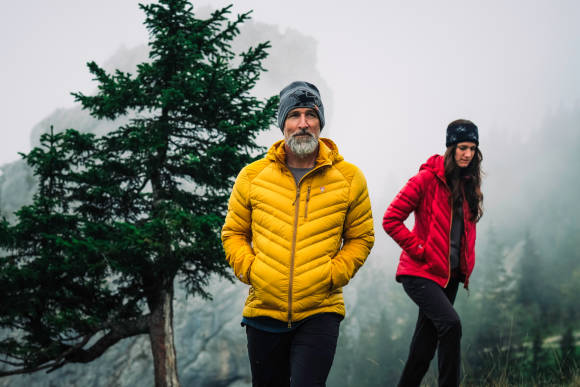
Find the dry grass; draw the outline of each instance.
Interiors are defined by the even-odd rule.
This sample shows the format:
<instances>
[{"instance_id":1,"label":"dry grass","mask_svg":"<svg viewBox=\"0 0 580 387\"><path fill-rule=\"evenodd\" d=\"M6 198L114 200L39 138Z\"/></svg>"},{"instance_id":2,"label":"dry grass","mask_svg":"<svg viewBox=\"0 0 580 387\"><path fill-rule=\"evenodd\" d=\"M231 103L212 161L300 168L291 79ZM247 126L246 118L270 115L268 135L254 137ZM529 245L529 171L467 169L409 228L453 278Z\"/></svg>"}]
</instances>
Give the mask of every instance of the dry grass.
<instances>
[{"instance_id":1,"label":"dry grass","mask_svg":"<svg viewBox=\"0 0 580 387\"><path fill-rule=\"evenodd\" d=\"M533 382L528 381L524 382L524 381L518 383L510 382L506 374L500 375L498 379L482 382L473 382L473 381L461 383L461 387L580 387L580 369L577 369L571 378L569 378L567 382L556 382L552 380L540 380ZM438 385L436 377L428 374L421 383L421 387L437 387Z\"/></svg>"}]
</instances>

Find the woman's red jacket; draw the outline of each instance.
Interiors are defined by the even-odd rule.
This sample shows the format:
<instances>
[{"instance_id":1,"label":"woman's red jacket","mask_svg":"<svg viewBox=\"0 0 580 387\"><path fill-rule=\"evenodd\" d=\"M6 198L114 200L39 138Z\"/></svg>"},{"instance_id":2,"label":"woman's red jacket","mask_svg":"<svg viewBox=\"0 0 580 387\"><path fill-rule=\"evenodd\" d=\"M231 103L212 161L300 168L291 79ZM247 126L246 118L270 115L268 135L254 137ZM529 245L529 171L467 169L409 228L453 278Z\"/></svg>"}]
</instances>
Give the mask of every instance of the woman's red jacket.
<instances>
[{"instance_id":1,"label":"woman's red jacket","mask_svg":"<svg viewBox=\"0 0 580 387\"><path fill-rule=\"evenodd\" d=\"M410 179L400 192L396 196L385 213L383 220L383 229L403 248L396 275L398 281L400 275L409 275L422 277L433 280L441 286L446 287L450 278L450 236L452 217L451 205L449 203L450 192L445 181L443 156L433 155L419 168L419 173ZM463 202L464 226L464 231L461 238L460 259L460 268L465 277L465 285L466 289L475 263L475 255L476 225L471 219L469 208L465 200ZM407 228L404 222L412 211L415 215L415 223L412 231Z\"/></svg>"}]
</instances>

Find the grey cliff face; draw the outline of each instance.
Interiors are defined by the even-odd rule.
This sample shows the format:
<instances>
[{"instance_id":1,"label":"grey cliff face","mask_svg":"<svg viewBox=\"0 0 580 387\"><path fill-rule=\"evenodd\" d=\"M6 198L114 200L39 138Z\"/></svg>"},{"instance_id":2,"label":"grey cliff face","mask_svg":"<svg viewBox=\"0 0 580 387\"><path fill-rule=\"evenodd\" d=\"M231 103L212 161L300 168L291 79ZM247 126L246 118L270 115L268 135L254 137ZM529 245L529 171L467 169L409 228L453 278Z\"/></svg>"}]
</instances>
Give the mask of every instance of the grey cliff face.
<instances>
[{"instance_id":1,"label":"grey cliff face","mask_svg":"<svg viewBox=\"0 0 580 387\"><path fill-rule=\"evenodd\" d=\"M0 216L5 216L8 220L13 219L13 213L22 206L31 202L36 189L36 181L30 169L23 160L19 160L0 167Z\"/></svg>"}]
</instances>

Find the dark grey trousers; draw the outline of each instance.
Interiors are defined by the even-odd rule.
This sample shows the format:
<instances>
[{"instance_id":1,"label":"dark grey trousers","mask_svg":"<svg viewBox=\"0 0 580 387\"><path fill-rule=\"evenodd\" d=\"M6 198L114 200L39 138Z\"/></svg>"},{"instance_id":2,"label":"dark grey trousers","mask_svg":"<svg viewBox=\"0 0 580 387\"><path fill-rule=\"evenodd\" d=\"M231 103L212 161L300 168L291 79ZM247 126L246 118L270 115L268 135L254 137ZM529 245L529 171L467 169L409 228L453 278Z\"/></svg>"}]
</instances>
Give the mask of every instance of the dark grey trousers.
<instances>
[{"instance_id":1,"label":"dark grey trousers","mask_svg":"<svg viewBox=\"0 0 580 387\"><path fill-rule=\"evenodd\" d=\"M325 313L305 321L295 330L284 333L273 333L246 326L246 330L248 342L248 351L250 360L252 376L252 383L254 387L296 387L325 386L326 380L330 371L335 353L339 332L339 327L342 316L330 313Z\"/></svg>"},{"instance_id":2,"label":"dark grey trousers","mask_svg":"<svg viewBox=\"0 0 580 387\"><path fill-rule=\"evenodd\" d=\"M453 306L454 301L457 293L459 280L453 277L447 287L443 288L434 282L425 278L410 276L400 276L405 291L408 295L419 307L419 312L415 330L410 347L409 355L398 386L405 387L419 386L437 349L438 353L439 386L459 386L460 376L460 343L462 332L460 319Z\"/></svg>"}]
</instances>

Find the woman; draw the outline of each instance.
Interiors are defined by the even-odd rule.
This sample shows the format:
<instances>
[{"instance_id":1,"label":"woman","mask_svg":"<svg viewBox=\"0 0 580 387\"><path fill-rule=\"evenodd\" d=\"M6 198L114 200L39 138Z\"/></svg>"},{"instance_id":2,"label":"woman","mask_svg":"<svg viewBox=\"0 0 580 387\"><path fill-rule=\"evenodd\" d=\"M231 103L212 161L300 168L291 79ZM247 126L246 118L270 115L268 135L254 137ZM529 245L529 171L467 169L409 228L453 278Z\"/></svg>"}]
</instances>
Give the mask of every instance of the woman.
<instances>
[{"instance_id":1,"label":"woman","mask_svg":"<svg viewBox=\"0 0 580 387\"><path fill-rule=\"evenodd\" d=\"M475 258L474 248L476 236L476 223L482 217L481 168L482 155L478 147L478 127L469 120L457 120L450 123L447 129L446 143L447 149L444 156L436 155L429 158L421 167L418 174L412 177L391 203L383 218L383 228L403 248L396 275L397 281L401 282L406 293L419 307L419 315L410 348L409 356L398 386L419 386L438 347L439 386L459 386L461 323L453 305L460 281L467 289ZM412 232L403 223L411 212L415 212L415 222Z\"/></svg>"}]
</instances>

